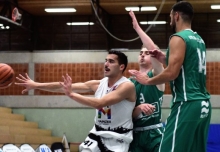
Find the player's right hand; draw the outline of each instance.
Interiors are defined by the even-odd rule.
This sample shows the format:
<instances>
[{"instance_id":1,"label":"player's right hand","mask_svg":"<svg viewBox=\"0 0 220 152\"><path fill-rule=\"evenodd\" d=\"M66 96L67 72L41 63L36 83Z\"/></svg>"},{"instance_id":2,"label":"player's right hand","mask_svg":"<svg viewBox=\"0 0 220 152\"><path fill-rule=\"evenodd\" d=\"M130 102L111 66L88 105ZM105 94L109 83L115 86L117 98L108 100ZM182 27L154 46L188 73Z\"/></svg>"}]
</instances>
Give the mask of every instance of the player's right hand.
<instances>
[{"instance_id":1,"label":"player's right hand","mask_svg":"<svg viewBox=\"0 0 220 152\"><path fill-rule=\"evenodd\" d=\"M156 58L159 62L164 63L166 58L166 56L161 50L155 49L153 50L149 50L149 54L152 55L150 56Z\"/></svg>"},{"instance_id":2,"label":"player's right hand","mask_svg":"<svg viewBox=\"0 0 220 152\"><path fill-rule=\"evenodd\" d=\"M15 85L21 86L26 87L24 88L26 89L22 90L22 94L26 93L27 92L32 89L34 89L35 83L32 79L31 80L27 73L26 72L25 76L24 76L20 74L18 75L20 76L16 77L16 81L17 80L20 82L15 82Z\"/></svg>"}]
</instances>

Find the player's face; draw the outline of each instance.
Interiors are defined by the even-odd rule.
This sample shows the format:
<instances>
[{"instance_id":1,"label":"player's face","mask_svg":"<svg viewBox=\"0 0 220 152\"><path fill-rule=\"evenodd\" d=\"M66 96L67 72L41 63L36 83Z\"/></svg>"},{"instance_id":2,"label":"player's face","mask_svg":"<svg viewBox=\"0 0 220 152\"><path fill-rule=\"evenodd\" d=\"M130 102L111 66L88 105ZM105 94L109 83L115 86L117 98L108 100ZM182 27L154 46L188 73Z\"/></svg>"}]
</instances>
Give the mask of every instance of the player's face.
<instances>
[{"instance_id":1,"label":"player's face","mask_svg":"<svg viewBox=\"0 0 220 152\"><path fill-rule=\"evenodd\" d=\"M137 60L139 60L139 64L142 65L147 65L151 64L150 59L149 51L145 48L142 48L139 55L139 59Z\"/></svg>"},{"instance_id":2,"label":"player's face","mask_svg":"<svg viewBox=\"0 0 220 152\"><path fill-rule=\"evenodd\" d=\"M121 67L118 62L118 56L114 54L108 54L105 60L104 69L104 75L108 77L115 77L113 76L120 74L118 73L122 73L122 71Z\"/></svg>"},{"instance_id":3,"label":"player's face","mask_svg":"<svg viewBox=\"0 0 220 152\"><path fill-rule=\"evenodd\" d=\"M174 10L171 10L170 15L170 25L174 33L176 32L176 23L174 18L175 14L176 13L172 11Z\"/></svg>"}]
</instances>

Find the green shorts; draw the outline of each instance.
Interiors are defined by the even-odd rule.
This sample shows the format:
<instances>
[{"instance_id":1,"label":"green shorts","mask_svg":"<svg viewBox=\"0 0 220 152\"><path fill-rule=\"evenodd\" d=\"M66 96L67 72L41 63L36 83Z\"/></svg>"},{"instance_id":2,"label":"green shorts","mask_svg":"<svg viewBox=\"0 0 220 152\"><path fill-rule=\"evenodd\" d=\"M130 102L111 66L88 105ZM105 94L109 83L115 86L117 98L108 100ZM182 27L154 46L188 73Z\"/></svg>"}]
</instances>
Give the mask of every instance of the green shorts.
<instances>
[{"instance_id":1,"label":"green shorts","mask_svg":"<svg viewBox=\"0 0 220 152\"><path fill-rule=\"evenodd\" d=\"M171 110L170 116L168 117L166 126L165 127L165 131L162 139L161 144L159 151L160 152L206 152L206 148L208 132L211 116L211 104L209 100L207 101L195 101L179 102L174 104Z\"/></svg>"},{"instance_id":2,"label":"green shorts","mask_svg":"<svg viewBox=\"0 0 220 152\"><path fill-rule=\"evenodd\" d=\"M161 128L152 129L143 131L133 131L133 140L131 144L130 145L129 152L158 152L158 151L160 144L163 132L163 127L159 127Z\"/></svg>"}]
</instances>

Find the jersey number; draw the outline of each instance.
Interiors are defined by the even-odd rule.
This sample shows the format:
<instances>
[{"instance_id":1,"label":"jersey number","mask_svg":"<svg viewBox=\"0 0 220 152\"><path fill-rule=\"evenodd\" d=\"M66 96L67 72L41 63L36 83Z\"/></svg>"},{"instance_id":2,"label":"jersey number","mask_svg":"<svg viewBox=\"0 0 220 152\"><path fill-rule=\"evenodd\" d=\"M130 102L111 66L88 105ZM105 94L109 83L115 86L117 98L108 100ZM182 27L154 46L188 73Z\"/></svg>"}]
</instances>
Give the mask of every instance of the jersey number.
<instances>
[{"instance_id":1,"label":"jersey number","mask_svg":"<svg viewBox=\"0 0 220 152\"><path fill-rule=\"evenodd\" d=\"M198 47L197 49L197 53L199 58L199 73L203 73L203 71L205 76L206 74L206 56L205 52L201 51Z\"/></svg>"}]
</instances>

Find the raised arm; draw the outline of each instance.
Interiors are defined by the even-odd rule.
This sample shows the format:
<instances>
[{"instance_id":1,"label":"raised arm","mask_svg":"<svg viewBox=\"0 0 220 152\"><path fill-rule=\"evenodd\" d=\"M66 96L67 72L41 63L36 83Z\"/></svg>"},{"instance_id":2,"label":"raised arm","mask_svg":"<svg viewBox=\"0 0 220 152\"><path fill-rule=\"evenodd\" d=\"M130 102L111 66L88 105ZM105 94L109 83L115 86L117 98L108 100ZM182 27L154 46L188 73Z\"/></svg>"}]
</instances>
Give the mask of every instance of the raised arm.
<instances>
[{"instance_id":1,"label":"raised arm","mask_svg":"<svg viewBox=\"0 0 220 152\"><path fill-rule=\"evenodd\" d=\"M132 20L133 27L139 36L144 46L148 49L150 54L159 61L164 64L166 63L166 57L165 53L164 53L160 50L158 50L158 46L156 45L155 44L151 38L142 30L138 23L134 13L132 12L134 11L130 11L129 14L131 16Z\"/></svg>"},{"instance_id":2,"label":"raised arm","mask_svg":"<svg viewBox=\"0 0 220 152\"><path fill-rule=\"evenodd\" d=\"M64 93L62 86L60 83L61 82L54 82L44 83L36 82L31 79L30 78L26 72L25 76L22 76L20 73L18 77L15 78L20 82L15 82L15 84L21 86L25 87L25 89L21 91L23 95L26 91L27 92L32 89L37 89L52 92L57 92ZM72 91L81 93L84 92L94 91L95 92L100 82L99 80L93 80L82 83L75 83L71 84Z\"/></svg>"},{"instance_id":3,"label":"raised arm","mask_svg":"<svg viewBox=\"0 0 220 152\"><path fill-rule=\"evenodd\" d=\"M130 11L129 14L132 19L132 21L133 27L139 36L141 40L145 47L149 50L153 50L157 48L157 47L152 40L141 28L138 23L134 13L132 12L134 11Z\"/></svg>"},{"instance_id":4,"label":"raised arm","mask_svg":"<svg viewBox=\"0 0 220 152\"><path fill-rule=\"evenodd\" d=\"M65 76L67 77L62 77L64 78L64 82L60 82L61 86L62 85L66 95L70 97L72 99L82 104L92 107L96 109L99 109L103 107L112 105L122 101L122 100L127 99L128 101L135 102L136 98L136 94L134 84L131 82L125 82L119 85L116 90L113 91L107 94L101 98L97 98L84 96L74 92L72 92L71 88L72 80L70 76Z\"/></svg>"}]
</instances>

